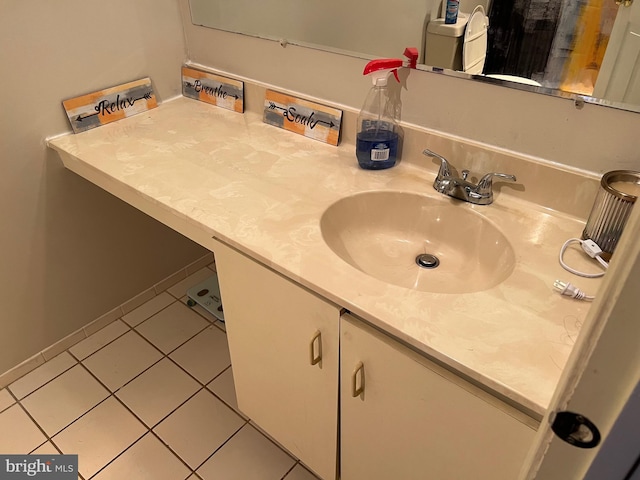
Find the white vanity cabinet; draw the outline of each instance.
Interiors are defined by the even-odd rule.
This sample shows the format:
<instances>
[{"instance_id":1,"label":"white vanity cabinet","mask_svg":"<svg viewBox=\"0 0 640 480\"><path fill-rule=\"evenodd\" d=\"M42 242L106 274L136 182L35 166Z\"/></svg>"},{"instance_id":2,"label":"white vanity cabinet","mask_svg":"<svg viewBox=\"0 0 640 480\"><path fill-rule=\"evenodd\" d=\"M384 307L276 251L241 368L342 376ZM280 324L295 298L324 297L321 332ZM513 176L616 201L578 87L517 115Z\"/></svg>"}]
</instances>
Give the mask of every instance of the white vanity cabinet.
<instances>
[{"instance_id":1,"label":"white vanity cabinet","mask_svg":"<svg viewBox=\"0 0 640 480\"><path fill-rule=\"evenodd\" d=\"M233 249L216 241L213 248L217 267L239 408L258 425L325 480L336 479L338 441L340 436L340 480L434 479L441 480L514 480L534 437L536 421L347 313L340 316L340 308Z\"/></svg>"},{"instance_id":2,"label":"white vanity cabinet","mask_svg":"<svg viewBox=\"0 0 640 480\"><path fill-rule=\"evenodd\" d=\"M241 411L293 454L325 480L336 479L338 424L339 323L340 315L339 308L251 259L219 242L213 244L221 291L238 404Z\"/></svg>"},{"instance_id":3,"label":"white vanity cabinet","mask_svg":"<svg viewBox=\"0 0 640 480\"><path fill-rule=\"evenodd\" d=\"M442 480L515 480L534 437L534 421L511 407L367 325L349 314L344 314L341 324L341 480L437 479Z\"/></svg>"}]
</instances>

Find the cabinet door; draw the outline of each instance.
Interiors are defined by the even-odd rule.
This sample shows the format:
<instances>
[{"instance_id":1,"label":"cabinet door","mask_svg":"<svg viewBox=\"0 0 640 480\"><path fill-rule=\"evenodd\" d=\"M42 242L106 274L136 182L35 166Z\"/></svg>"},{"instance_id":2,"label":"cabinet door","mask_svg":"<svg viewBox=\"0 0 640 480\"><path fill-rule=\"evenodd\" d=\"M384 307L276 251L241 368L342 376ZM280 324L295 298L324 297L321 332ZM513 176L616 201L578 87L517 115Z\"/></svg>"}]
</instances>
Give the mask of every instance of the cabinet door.
<instances>
[{"instance_id":1,"label":"cabinet door","mask_svg":"<svg viewBox=\"0 0 640 480\"><path fill-rule=\"evenodd\" d=\"M361 322L350 315L344 315L341 326L341 480L386 480L393 479L412 480L472 480L515 480L534 436L534 429L517 418L520 414L491 396ZM362 388L363 392L354 397L354 390Z\"/></svg>"},{"instance_id":2,"label":"cabinet door","mask_svg":"<svg viewBox=\"0 0 640 480\"><path fill-rule=\"evenodd\" d=\"M218 272L237 397L239 408L259 426L321 477L327 480L336 478L337 437L339 326L340 309L276 273L222 244L216 242L214 253Z\"/></svg>"}]
</instances>

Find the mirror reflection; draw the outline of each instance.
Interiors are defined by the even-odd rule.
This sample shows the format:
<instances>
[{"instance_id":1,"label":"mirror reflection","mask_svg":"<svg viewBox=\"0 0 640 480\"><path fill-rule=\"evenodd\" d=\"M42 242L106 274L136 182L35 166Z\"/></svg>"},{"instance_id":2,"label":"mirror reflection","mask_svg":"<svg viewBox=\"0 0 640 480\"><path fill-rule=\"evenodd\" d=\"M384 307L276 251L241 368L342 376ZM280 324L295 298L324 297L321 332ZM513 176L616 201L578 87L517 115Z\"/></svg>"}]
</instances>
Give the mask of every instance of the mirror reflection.
<instances>
[{"instance_id":1,"label":"mirror reflection","mask_svg":"<svg viewBox=\"0 0 640 480\"><path fill-rule=\"evenodd\" d=\"M593 97L595 102L640 112L640 5L629 0L619 6L612 0L460 0L456 24L445 24L444 17L447 0L401 0L396 1L364 0L311 2L298 0L190 0L192 22L198 25L352 55L364 58L400 57L406 46L416 46L420 53L419 61L424 68L467 73L474 80L494 81L507 86L531 85L534 91L565 96L575 94Z\"/></svg>"}]
</instances>

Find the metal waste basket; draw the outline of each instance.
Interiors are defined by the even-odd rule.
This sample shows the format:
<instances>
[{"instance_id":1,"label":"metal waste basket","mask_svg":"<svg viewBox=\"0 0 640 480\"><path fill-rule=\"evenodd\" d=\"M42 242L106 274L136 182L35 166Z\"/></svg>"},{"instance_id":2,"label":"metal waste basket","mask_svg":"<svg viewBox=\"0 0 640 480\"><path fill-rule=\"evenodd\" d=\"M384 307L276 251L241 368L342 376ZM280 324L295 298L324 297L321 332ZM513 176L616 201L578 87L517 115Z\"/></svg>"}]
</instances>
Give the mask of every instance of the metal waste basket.
<instances>
[{"instance_id":1,"label":"metal waste basket","mask_svg":"<svg viewBox=\"0 0 640 480\"><path fill-rule=\"evenodd\" d=\"M582 235L582 239L591 239L598 245L603 252L602 258L608 261L611 257L618 242L633 207L640 193L640 172L628 170L616 170L604 174L600 183L600 188L596 196L593 206Z\"/></svg>"}]
</instances>

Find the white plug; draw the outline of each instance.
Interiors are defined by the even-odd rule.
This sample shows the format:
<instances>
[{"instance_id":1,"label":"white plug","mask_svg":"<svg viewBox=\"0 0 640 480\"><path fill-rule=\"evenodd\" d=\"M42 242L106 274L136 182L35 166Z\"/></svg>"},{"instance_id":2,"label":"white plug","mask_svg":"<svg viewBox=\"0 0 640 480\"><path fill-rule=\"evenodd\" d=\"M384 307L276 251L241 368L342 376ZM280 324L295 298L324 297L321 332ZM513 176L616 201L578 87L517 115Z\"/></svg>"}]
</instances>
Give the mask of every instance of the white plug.
<instances>
[{"instance_id":1,"label":"white plug","mask_svg":"<svg viewBox=\"0 0 640 480\"><path fill-rule=\"evenodd\" d=\"M554 289L563 295L572 297L578 300L590 301L596 298L588 295L584 292L570 283L561 281L559 280L555 280L554 285Z\"/></svg>"}]
</instances>

